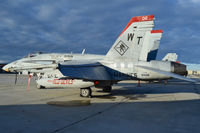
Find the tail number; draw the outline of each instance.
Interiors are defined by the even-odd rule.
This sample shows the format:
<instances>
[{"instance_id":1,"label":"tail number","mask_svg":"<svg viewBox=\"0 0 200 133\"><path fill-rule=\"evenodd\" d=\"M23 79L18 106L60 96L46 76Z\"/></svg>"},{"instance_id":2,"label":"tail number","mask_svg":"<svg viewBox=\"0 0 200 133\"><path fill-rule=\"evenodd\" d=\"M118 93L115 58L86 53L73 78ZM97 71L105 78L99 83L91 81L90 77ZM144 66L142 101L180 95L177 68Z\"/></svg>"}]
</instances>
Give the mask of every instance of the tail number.
<instances>
[{"instance_id":1,"label":"tail number","mask_svg":"<svg viewBox=\"0 0 200 133\"><path fill-rule=\"evenodd\" d=\"M143 21L148 20L148 16L143 16L142 19Z\"/></svg>"}]
</instances>

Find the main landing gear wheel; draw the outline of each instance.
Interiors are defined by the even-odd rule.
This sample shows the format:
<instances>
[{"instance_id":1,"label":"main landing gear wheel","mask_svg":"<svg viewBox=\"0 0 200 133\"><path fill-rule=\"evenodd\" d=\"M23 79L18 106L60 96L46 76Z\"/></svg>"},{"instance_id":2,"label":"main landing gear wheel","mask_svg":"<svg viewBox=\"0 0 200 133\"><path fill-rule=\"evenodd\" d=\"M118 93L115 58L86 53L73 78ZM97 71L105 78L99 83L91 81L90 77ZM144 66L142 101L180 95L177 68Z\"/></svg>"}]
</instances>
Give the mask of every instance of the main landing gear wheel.
<instances>
[{"instance_id":1,"label":"main landing gear wheel","mask_svg":"<svg viewBox=\"0 0 200 133\"><path fill-rule=\"evenodd\" d=\"M107 86L103 88L103 91L106 92L111 92L112 88L111 86Z\"/></svg>"},{"instance_id":2,"label":"main landing gear wheel","mask_svg":"<svg viewBox=\"0 0 200 133\"><path fill-rule=\"evenodd\" d=\"M83 97L91 97L92 95L92 91L90 87L86 88L81 88L80 91L80 96Z\"/></svg>"},{"instance_id":3,"label":"main landing gear wheel","mask_svg":"<svg viewBox=\"0 0 200 133\"><path fill-rule=\"evenodd\" d=\"M45 89L45 86L37 85L37 88L40 89Z\"/></svg>"}]
</instances>

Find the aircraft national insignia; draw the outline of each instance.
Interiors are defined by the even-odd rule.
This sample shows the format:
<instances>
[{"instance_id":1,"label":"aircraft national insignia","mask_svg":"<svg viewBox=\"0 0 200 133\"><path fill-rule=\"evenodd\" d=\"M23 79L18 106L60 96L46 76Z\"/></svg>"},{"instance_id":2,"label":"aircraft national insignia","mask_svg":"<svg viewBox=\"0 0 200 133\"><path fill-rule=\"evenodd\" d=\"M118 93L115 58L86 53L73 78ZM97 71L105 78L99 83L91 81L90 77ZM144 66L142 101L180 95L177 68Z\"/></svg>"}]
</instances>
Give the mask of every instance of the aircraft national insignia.
<instances>
[{"instance_id":1,"label":"aircraft national insignia","mask_svg":"<svg viewBox=\"0 0 200 133\"><path fill-rule=\"evenodd\" d=\"M129 47L124 43L125 42L120 41L118 43L114 48L121 56L127 51Z\"/></svg>"}]
</instances>

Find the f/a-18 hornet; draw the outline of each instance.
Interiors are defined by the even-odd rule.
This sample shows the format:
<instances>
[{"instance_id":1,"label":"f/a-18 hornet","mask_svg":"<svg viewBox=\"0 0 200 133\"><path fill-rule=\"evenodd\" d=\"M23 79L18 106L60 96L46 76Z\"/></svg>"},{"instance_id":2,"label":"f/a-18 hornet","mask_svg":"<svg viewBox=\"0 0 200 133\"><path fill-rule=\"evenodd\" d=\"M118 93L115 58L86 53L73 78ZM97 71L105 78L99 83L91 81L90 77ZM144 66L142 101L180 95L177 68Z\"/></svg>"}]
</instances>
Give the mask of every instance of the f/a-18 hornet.
<instances>
[{"instance_id":1,"label":"f/a-18 hornet","mask_svg":"<svg viewBox=\"0 0 200 133\"><path fill-rule=\"evenodd\" d=\"M75 88L80 88L80 95L84 97L90 97L92 93L91 87L102 88L103 90L108 92L111 91L112 85L117 83L123 80L159 80L166 79L175 78L192 82L196 82L196 81L185 77L187 74L186 66L182 64L171 61L159 61L155 60L162 35L163 31L161 30L153 30L154 26L154 15L143 16L133 17L121 33L111 48L105 56L99 55L84 54L84 52L81 54L58 54L54 53L48 54L33 54L4 66L4 71L16 72L24 74L35 75L38 77L36 81L38 88L58 87Z\"/></svg>"}]
</instances>

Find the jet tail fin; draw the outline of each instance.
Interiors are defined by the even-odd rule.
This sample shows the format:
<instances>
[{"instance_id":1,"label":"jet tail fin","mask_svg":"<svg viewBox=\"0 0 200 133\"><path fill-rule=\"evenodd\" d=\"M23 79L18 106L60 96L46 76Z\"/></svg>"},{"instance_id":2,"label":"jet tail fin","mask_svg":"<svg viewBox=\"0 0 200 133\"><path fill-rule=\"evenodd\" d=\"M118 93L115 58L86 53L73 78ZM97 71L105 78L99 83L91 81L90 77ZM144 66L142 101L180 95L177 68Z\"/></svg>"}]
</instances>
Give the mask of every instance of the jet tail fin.
<instances>
[{"instance_id":1,"label":"jet tail fin","mask_svg":"<svg viewBox=\"0 0 200 133\"><path fill-rule=\"evenodd\" d=\"M149 48L150 46L149 51L147 57L147 61L156 60L156 55L157 57L158 50L160 43L161 37L162 39L163 30L153 30L151 31L152 39L151 37Z\"/></svg>"},{"instance_id":2,"label":"jet tail fin","mask_svg":"<svg viewBox=\"0 0 200 133\"><path fill-rule=\"evenodd\" d=\"M160 43L160 41L162 37L163 30L152 30L148 32L147 33L145 37L143 46L141 51L140 60L145 61L157 60L156 59L156 58L158 50Z\"/></svg>"},{"instance_id":3,"label":"jet tail fin","mask_svg":"<svg viewBox=\"0 0 200 133\"><path fill-rule=\"evenodd\" d=\"M154 25L154 15L146 15L148 16L143 16L133 17L129 22L122 32L106 55L106 58L109 59L113 60L114 59L122 59L120 60L130 59L136 61L138 61L140 57L144 39L147 31L149 31L149 32L153 29Z\"/></svg>"}]
</instances>

